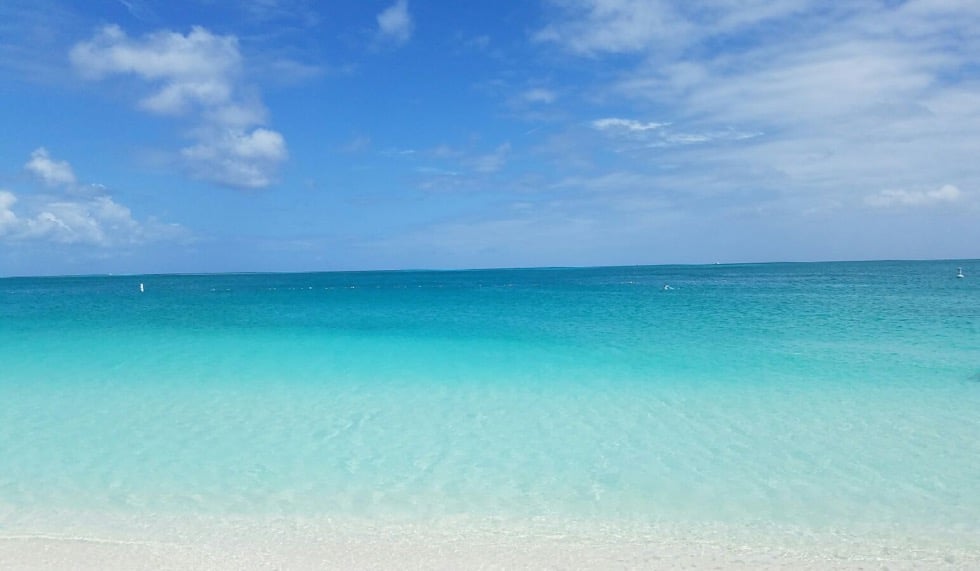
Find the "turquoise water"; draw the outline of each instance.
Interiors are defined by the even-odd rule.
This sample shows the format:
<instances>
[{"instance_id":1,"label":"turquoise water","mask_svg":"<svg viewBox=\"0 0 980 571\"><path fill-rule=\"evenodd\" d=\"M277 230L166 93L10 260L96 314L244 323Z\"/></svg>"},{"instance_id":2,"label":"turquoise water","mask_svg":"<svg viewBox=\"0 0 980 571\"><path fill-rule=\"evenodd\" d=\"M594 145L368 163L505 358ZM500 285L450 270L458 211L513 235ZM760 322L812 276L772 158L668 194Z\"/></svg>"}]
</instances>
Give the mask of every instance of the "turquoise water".
<instances>
[{"instance_id":1,"label":"turquoise water","mask_svg":"<svg viewBox=\"0 0 980 571\"><path fill-rule=\"evenodd\" d=\"M923 533L934 530L980 531L980 262L941 261L637 267L576 269L40 278L0 279L0 513L7 517L67 510L140 514L268 515L388 518L412 521L449 516L500 517L741 525L756 524L811 529L888 526ZM959 265L968 278L954 278Z\"/></svg>"}]
</instances>

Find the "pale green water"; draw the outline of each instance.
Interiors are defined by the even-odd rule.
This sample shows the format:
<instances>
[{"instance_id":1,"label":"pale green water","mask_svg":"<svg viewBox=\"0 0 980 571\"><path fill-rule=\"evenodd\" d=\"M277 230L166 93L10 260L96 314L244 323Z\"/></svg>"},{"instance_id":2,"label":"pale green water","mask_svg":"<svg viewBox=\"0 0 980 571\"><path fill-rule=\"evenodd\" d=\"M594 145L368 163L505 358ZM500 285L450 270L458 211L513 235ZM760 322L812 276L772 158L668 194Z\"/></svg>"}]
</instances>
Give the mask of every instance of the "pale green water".
<instances>
[{"instance_id":1,"label":"pale green water","mask_svg":"<svg viewBox=\"0 0 980 571\"><path fill-rule=\"evenodd\" d=\"M980 263L976 262L876 262L856 263L484 271L0 279L0 513L16 516L53 510L219 515L358 516L420 520L455 515L643 522L753 524L819 529L885 525L922 533L934 530L980 531ZM963 266L967 279L955 279L956 266Z\"/></svg>"}]
</instances>

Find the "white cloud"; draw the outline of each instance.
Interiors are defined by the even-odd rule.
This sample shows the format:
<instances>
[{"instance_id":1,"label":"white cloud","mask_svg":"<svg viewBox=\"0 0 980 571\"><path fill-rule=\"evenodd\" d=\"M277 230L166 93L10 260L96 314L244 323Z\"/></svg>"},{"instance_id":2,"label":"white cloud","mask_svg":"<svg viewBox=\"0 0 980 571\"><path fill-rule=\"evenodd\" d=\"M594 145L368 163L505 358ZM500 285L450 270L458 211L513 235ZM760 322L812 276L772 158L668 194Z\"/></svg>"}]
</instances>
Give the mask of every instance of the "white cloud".
<instances>
[{"instance_id":1,"label":"white cloud","mask_svg":"<svg viewBox=\"0 0 980 571\"><path fill-rule=\"evenodd\" d=\"M736 141L750 139L762 134L758 132L748 132L731 129L716 131L686 132L674 129L670 123L644 122L632 119L616 118L605 118L592 121L591 126L611 138L633 143L633 149L640 148L658 148L724 141Z\"/></svg>"},{"instance_id":2,"label":"white cloud","mask_svg":"<svg viewBox=\"0 0 980 571\"><path fill-rule=\"evenodd\" d=\"M139 226L132 218L128 209L117 204L107 197L100 197L92 200L70 202L66 201L51 202L44 205L44 210L33 218L25 219L23 234L25 238L43 238L56 242L69 244L80 243L105 246L111 243L109 236L110 230L118 230L120 236L133 237L133 228ZM104 226L116 226L113 228L104 228ZM123 228L118 228L121 222Z\"/></svg>"},{"instance_id":3,"label":"white cloud","mask_svg":"<svg viewBox=\"0 0 980 571\"><path fill-rule=\"evenodd\" d=\"M4 190L0 190L0 237L14 230L19 223L19 219L13 211L13 205L17 202L17 198L12 192Z\"/></svg>"},{"instance_id":4,"label":"white cloud","mask_svg":"<svg viewBox=\"0 0 980 571\"><path fill-rule=\"evenodd\" d=\"M233 187L262 188L273 183L277 169L287 158L286 144L282 135L265 127L267 112L261 101L245 88L242 80L244 63L235 37L216 35L201 27L195 27L186 35L168 30L130 39L119 26L106 26L89 41L78 43L70 50L70 58L76 70L84 77L94 80L117 74L132 74L151 84L153 90L138 102L139 108L155 114L188 117L197 126L189 132L195 143L179 152L187 168L195 177Z\"/></svg>"},{"instance_id":5,"label":"white cloud","mask_svg":"<svg viewBox=\"0 0 980 571\"><path fill-rule=\"evenodd\" d=\"M965 194L955 186L947 184L937 189L925 191L913 191L898 189L888 189L867 197L864 201L871 206L882 208L901 206L915 207L920 206L931 206L943 203L953 203L959 201Z\"/></svg>"},{"instance_id":6,"label":"white cloud","mask_svg":"<svg viewBox=\"0 0 980 571\"><path fill-rule=\"evenodd\" d=\"M18 199L11 193L0 192L0 236L15 241L34 241L95 246L109 248L160 240L178 239L186 236L186 232L180 225L159 223L153 220L140 222L135 219L128 208L116 202L109 195L86 199L44 201L37 206L33 214L17 215L9 207L4 209L2 202L6 193L11 205Z\"/></svg>"},{"instance_id":7,"label":"white cloud","mask_svg":"<svg viewBox=\"0 0 980 571\"><path fill-rule=\"evenodd\" d=\"M200 27L194 27L188 35L167 31L157 32L140 39L130 39L119 26L106 26L89 41L76 44L68 54L75 68L86 78L99 79L118 73L132 73L147 80L159 82L156 93L143 100L142 105L149 110L162 113L182 113L192 104L216 105L229 101L237 75L241 72L241 59L236 38L232 36L217 36Z\"/></svg>"},{"instance_id":8,"label":"white cloud","mask_svg":"<svg viewBox=\"0 0 980 571\"><path fill-rule=\"evenodd\" d=\"M596 129L602 131L613 131L644 132L659 129L669 124L667 123L660 123L650 122L644 123L636 120L617 118L606 118L593 121L592 126Z\"/></svg>"},{"instance_id":9,"label":"white cloud","mask_svg":"<svg viewBox=\"0 0 980 571\"><path fill-rule=\"evenodd\" d=\"M247 188L262 188L272 183L268 173L287 156L285 141L281 135L274 131L259 128L249 132L230 130L209 135L199 144L182 150L182 154L190 164L209 170L196 173L200 178L208 178L221 181L232 186Z\"/></svg>"},{"instance_id":10,"label":"white cloud","mask_svg":"<svg viewBox=\"0 0 980 571\"><path fill-rule=\"evenodd\" d=\"M154 220L139 221L133 215L129 208L113 200L101 185L89 185L88 189L100 194L88 197L36 195L18 211L13 210L20 202L13 192L0 189L0 238L9 242L21 242L32 241L62 244L81 244L106 248L152 241L178 239L187 236L187 232L179 225L161 223ZM32 154L32 162L58 165L60 171L71 172L71 167L66 161L54 161L42 147ZM62 176L57 182L72 192L75 181L72 175L70 182ZM50 183L43 175L39 174L43 182ZM40 173L49 172L41 168Z\"/></svg>"},{"instance_id":11,"label":"white cloud","mask_svg":"<svg viewBox=\"0 0 980 571\"><path fill-rule=\"evenodd\" d=\"M196 103L206 107L219 107L227 102L231 95L231 87L221 80L202 80L191 82L173 82L166 85L157 93L142 100L139 105L146 110L157 113L178 115L185 113L192 104Z\"/></svg>"},{"instance_id":12,"label":"white cloud","mask_svg":"<svg viewBox=\"0 0 980 571\"><path fill-rule=\"evenodd\" d=\"M70 165L64 161L58 161L51 159L48 152L45 148L41 147L32 152L30 160L25 165L25 169L39 178L48 186L70 186L76 184L76 177Z\"/></svg>"},{"instance_id":13,"label":"white cloud","mask_svg":"<svg viewBox=\"0 0 980 571\"><path fill-rule=\"evenodd\" d=\"M408 11L408 7L407 0L398 0L397 2L377 15L378 31L380 37L398 44L405 44L411 37L414 30L414 23L412 17Z\"/></svg>"}]
</instances>

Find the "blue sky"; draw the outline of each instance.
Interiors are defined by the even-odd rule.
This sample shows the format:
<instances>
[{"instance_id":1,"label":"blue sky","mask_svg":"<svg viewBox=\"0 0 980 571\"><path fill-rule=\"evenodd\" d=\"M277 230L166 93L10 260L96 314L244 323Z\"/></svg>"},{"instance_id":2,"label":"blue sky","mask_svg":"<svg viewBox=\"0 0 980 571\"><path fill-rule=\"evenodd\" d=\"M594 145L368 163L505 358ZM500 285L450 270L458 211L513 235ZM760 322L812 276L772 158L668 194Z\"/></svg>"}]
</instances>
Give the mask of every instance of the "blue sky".
<instances>
[{"instance_id":1,"label":"blue sky","mask_svg":"<svg viewBox=\"0 0 980 571\"><path fill-rule=\"evenodd\" d=\"M976 258L980 236L980 2L948 0L826 2L822 0L577 0L432 2L419 0L318 2L311 0L3 0L0 14L0 275L504 267L906 258Z\"/></svg>"}]
</instances>

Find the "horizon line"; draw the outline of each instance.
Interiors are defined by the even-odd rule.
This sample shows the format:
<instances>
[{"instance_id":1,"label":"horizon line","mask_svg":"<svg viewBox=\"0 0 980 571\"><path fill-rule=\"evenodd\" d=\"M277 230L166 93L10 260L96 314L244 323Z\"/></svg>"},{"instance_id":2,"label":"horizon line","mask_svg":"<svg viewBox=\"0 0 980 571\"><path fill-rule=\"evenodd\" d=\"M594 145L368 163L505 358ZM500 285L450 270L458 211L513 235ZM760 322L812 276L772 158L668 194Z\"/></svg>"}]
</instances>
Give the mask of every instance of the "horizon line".
<instances>
[{"instance_id":1,"label":"horizon line","mask_svg":"<svg viewBox=\"0 0 980 571\"><path fill-rule=\"evenodd\" d=\"M904 262L980 262L980 258L886 258L884 259L845 259L750 261L721 262L639 264L560 266L495 266L464 268L393 268L359 269L242 271L186 272L114 273L92 273L0 276L0 279L84 278L105 277L182 276L186 277L199 276L268 275L364 273L457 272L508 271L609 269L615 268L719 266L789 264L869 263Z\"/></svg>"}]
</instances>

